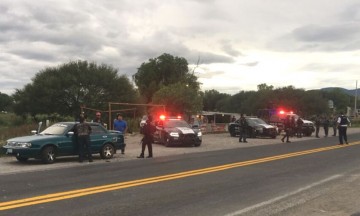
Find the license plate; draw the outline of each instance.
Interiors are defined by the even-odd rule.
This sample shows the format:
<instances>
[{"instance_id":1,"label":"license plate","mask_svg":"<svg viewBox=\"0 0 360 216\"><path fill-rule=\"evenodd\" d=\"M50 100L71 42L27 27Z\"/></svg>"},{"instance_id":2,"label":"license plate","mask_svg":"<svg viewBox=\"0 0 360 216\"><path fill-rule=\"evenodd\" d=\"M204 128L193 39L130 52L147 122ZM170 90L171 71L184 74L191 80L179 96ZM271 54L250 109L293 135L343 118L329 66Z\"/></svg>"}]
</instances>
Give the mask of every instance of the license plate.
<instances>
[{"instance_id":1,"label":"license plate","mask_svg":"<svg viewBox=\"0 0 360 216\"><path fill-rule=\"evenodd\" d=\"M10 153L8 154L13 153L13 149L7 149L7 152L5 153Z\"/></svg>"}]
</instances>

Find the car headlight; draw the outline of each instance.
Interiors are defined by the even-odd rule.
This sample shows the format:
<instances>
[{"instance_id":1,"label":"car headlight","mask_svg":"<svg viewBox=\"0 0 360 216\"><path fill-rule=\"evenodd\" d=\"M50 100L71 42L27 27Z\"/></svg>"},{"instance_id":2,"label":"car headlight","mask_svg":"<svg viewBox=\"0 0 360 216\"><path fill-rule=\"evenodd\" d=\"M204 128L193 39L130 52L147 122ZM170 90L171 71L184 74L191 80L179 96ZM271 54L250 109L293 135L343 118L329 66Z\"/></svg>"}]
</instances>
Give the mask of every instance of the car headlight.
<instances>
[{"instance_id":1,"label":"car headlight","mask_svg":"<svg viewBox=\"0 0 360 216\"><path fill-rule=\"evenodd\" d=\"M29 148L31 147L31 143L27 142L19 142L13 143L15 142L10 142L9 141L8 146L15 147L25 148Z\"/></svg>"},{"instance_id":2,"label":"car headlight","mask_svg":"<svg viewBox=\"0 0 360 216\"><path fill-rule=\"evenodd\" d=\"M179 137L179 133L176 132L172 132L171 131L170 136L175 137Z\"/></svg>"},{"instance_id":3,"label":"car headlight","mask_svg":"<svg viewBox=\"0 0 360 216\"><path fill-rule=\"evenodd\" d=\"M202 136L202 132L200 130L197 134L198 137Z\"/></svg>"}]
</instances>

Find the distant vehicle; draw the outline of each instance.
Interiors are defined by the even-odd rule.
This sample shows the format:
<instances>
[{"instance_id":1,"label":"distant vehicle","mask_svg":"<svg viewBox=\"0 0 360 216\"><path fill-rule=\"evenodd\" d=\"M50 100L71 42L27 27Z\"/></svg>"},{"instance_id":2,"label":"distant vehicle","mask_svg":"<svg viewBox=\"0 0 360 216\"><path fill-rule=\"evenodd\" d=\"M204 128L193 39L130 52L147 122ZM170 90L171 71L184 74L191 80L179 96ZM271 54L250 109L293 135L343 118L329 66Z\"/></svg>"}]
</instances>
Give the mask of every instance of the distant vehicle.
<instances>
[{"instance_id":1,"label":"distant vehicle","mask_svg":"<svg viewBox=\"0 0 360 216\"><path fill-rule=\"evenodd\" d=\"M299 116L291 111L286 111L283 109L261 109L259 110L258 111L258 117L262 118L263 119L269 124L278 127L278 131L279 135L283 130L284 132L284 121L286 117L287 116L294 117L296 122L299 117ZM314 123L311 121L301 118L299 118L303 120L302 133L306 136L311 136L312 134L315 130Z\"/></svg>"},{"instance_id":2,"label":"distant vehicle","mask_svg":"<svg viewBox=\"0 0 360 216\"><path fill-rule=\"evenodd\" d=\"M193 146L197 147L201 145L202 141L202 133L200 129L197 125L191 126L185 121L179 117L169 117L161 116L155 120L156 130L154 137L154 141L163 144L167 147L172 146Z\"/></svg>"},{"instance_id":3,"label":"distant vehicle","mask_svg":"<svg viewBox=\"0 0 360 216\"><path fill-rule=\"evenodd\" d=\"M247 121L248 127L246 133L247 133L247 137L253 138L260 137L268 137L275 138L278 134L277 127L272 125L267 124L265 121L259 118L255 117L245 117L246 121ZM240 128L239 119L234 122L231 122L228 127L228 130L231 136L235 137L235 136L240 134Z\"/></svg>"},{"instance_id":4,"label":"distant vehicle","mask_svg":"<svg viewBox=\"0 0 360 216\"><path fill-rule=\"evenodd\" d=\"M52 125L40 133L33 131L34 135L28 136L18 137L7 140L6 145L2 147L6 154L15 156L18 161L24 162L31 158L41 159L44 163L49 164L54 163L58 156L63 156L78 155L78 147L74 133L75 122L60 122ZM122 133L117 131L109 131L101 125L97 123L90 123L92 130L90 137L92 153L100 153L101 159L111 159L117 150L124 146L124 137Z\"/></svg>"}]
</instances>

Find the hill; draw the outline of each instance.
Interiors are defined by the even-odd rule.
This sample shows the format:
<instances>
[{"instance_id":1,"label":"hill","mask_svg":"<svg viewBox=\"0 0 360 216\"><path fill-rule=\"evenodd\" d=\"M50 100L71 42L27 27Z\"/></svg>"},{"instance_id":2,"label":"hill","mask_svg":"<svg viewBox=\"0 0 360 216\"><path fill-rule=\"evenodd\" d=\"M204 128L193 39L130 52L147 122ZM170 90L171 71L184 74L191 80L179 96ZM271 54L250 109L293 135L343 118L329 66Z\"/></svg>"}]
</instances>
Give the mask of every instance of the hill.
<instances>
[{"instance_id":1,"label":"hill","mask_svg":"<svg viewBox=\"0 0 360 216\"><path fill-rule=\"evenodd\" d=\"M350 90L344 88L336 87L325 87L327 88L323 88L319 90L327 91L331 91L335 89L339 89L345 93L351 96L355 96L356 94L356 89ZM358 88L357 95L358 96L360 95L360 91Z\"/></svg>"}]
</instances>

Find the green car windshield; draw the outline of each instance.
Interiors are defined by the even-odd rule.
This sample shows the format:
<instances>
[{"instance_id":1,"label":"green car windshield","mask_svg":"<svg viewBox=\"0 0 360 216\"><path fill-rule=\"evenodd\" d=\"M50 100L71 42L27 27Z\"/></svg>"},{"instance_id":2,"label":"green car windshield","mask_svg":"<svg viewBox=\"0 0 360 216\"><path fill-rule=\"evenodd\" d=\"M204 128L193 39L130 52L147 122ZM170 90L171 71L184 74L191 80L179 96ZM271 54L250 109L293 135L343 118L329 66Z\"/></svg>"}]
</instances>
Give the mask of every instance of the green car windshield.
<instances>
[{"instance_id":1,"label":"green car windshield","mask_svg":"<svg viewBox=\"0 0 360 216\"><path fill-rule=\"evenodd\" d=\"M70 126L65 124L55 124L47 128L39 134L46 135L60 135L64 134L68 130Z\"/></svg>"}]
</instances>

